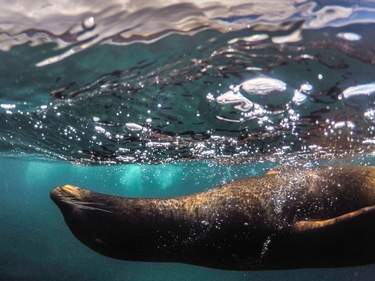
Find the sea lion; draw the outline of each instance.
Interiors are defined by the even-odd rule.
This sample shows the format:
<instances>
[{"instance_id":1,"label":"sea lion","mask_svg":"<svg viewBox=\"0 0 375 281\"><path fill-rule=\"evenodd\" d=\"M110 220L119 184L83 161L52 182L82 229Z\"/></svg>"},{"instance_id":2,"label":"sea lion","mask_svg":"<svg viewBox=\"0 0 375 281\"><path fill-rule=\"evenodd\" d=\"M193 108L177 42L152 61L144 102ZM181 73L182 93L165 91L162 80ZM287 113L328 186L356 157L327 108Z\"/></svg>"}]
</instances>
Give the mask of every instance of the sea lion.
<instances>
[{"instance_id":1,"label":"sea lion","mask_svg":"<svg viewBox=\"0 0 375 281\"><path fill-rule=\"evenodd\" d=\"M313 169L279 169L264 176L240 179L202 193L168 199L146 199L126 198L101 194L69 185L55 188L51 193L51 197L61 210L66 222L75 236L87 246L104 255L119 259L139 261L170 262L178 262L216 268L235 270L265 270L310 267L337 267L361 265L375 262L375 167L354 166L324 167Z\"/></svg>"}]
</instances>

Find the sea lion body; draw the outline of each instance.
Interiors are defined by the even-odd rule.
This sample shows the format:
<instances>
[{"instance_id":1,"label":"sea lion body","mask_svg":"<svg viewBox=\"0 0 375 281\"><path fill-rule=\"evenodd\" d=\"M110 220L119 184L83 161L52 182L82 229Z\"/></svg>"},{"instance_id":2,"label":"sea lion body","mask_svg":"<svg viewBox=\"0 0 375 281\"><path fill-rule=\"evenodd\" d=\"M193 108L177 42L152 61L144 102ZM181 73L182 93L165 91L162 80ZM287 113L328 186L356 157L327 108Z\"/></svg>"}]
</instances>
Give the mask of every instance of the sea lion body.
<instances>
[{"instance_id":1,"label":"sea lion body","mask_svg":"<svg viewBox=\"0 0 375 281\"><path fill-rule=\"evenodd\" d=\"M347 166L300 170L283 170L260 177L255 177L238 180L202 193L168 199L137 199L106 195L67 185L53 190L51 196L62 212L66 222L76 237L90 248L104 255L119 259L142 261L167 262L178 262L210 267L235 270L261 270L309 267L336 267L360 265L375 262L375 167Z\"/></svg>"}]
</instances>

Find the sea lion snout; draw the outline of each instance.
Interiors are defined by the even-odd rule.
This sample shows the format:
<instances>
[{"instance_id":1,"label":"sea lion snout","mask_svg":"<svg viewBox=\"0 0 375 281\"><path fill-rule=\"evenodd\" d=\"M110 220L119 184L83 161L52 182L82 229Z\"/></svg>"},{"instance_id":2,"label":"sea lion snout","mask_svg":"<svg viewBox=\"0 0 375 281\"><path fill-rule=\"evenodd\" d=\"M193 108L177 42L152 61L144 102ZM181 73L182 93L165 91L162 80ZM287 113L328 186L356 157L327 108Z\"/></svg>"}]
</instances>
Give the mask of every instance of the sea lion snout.
<instances>
[{"instance_id":1,"label":"sea lion snout","mask_svg":"<svg viewBox=\"0 0 375 281\"><path fill-rule=\"evenodd\" d=\"M61 187L57 187L51 192L51 196L56 196L71 195L75 195L79 194L80 190L80 188L70 185L65 185Z\"/></svg>"},{"instance_id":2,"label":"sea lion snout","mask_svg":"<svg viewBox=\"0 0 375 281\"><path fill-rule=\"evenodd\" d=\"M51 191L50 196L53 201L61 208L68 205L73 205L74 203L83 199L83 189L70 185L65 185L61 187L57 187Z\"/></svg>"},{"instance_id":3,"label":"sea lion snout","mask_svg":"<svg viewBox=\"0 0 375 281\"><path fill-rule=\"evenodd\" d=\"M52 199L56 202L56 201L60 200L65 197L78 197L79 195L80 189L77 187L70 185L65 185L61 187L57 187L51 191L50 195Z\"/></svg>"}]
</instances>

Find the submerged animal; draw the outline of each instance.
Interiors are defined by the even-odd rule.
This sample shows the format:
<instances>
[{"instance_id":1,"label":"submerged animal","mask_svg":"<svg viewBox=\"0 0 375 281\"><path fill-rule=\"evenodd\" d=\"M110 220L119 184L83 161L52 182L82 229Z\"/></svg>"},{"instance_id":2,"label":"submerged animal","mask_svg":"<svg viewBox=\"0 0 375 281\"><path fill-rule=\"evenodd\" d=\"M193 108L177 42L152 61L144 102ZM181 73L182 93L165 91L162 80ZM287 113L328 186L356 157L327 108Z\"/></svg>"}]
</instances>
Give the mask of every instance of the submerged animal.
<instances>
[{"instance_id":1,"label":"submerged animal","mask_svg":"<svg viewBox=\"0 0 375 281\"><path fill-rule=\"evenodd\" d=\"M309 267L337 267L361 265L375 262L375 167L353 166L325 167L313 169L280 170L261 177L254 177L237 180L202 193L168 199L141 199L112 196L94 192L69 185L55 188L51 193L51 197L61 210L67 224L75 236L88 247L104 255L118 259L141 261L168 262L178 262L231 270L258 270L285 269Z\"/></svg>"}]
</instances>

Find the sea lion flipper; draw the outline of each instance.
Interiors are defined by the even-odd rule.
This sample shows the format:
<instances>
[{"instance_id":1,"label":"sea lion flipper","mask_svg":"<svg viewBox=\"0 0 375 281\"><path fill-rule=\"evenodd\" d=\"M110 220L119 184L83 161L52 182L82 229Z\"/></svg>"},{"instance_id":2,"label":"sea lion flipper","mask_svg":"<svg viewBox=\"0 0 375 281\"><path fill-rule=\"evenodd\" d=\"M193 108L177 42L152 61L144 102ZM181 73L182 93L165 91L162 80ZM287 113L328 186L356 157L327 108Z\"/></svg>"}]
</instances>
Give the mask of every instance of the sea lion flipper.
<instances>
[{"instance_id":1,"label":"sea lion flipper","mask_svg":"<svg viewBox=\"0 0 375 281\"><path fill-rule=\"evenodd\" d=\"M313 231L322 231L332 229L339 226L348 224L353 223L359 223L366 220L370 218L374 220L375 214L375 205L362 208L349 212L339 216L328 219L322 220L307 220L299 221L295 222L293 226L293 230L298 233Z\"/></svg>"}]
</instances>

